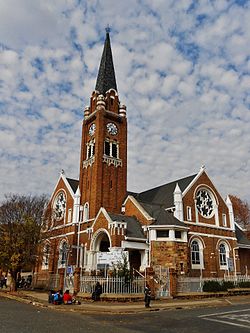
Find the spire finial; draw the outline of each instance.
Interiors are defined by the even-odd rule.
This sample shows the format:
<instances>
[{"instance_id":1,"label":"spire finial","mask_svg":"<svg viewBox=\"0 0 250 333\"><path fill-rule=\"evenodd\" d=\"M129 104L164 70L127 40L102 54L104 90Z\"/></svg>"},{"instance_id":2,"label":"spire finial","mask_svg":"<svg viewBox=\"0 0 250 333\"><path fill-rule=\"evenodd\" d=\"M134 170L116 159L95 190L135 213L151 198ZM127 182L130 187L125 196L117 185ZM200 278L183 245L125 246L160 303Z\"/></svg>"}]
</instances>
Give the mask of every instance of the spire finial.
<instances>
[{"instance_id":1,"label":"spire finial","mask_svg":"<svg viewBox=\"0 0 250 333\"><path fill-rule=\"evenodd\" d=\"M110 33L110 29L111 31L109 24L107 24L106 29L105 27L106 33Z\"/></svg>"}]
</instances>

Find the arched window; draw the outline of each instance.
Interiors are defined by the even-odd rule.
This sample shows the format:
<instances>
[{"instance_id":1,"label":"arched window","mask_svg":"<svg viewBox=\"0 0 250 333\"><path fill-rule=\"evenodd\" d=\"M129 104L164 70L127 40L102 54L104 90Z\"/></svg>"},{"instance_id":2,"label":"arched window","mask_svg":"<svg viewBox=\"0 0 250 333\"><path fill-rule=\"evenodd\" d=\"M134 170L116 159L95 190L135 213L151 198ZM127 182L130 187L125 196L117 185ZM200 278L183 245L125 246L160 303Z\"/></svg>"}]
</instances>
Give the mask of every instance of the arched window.
<instances>
[{"instance_id":1,"label":"arched window","mask_svg":"<svg viewBox=\"0 0 250 333\"><path fill-rule=\"evenodd\" d=\"M227 263L228 249L226 245L227 244L221 243L219 247L219 252L220 264L221 268L227 269Z\"/></svg>"},{"instance_id":2,"label":"arched window","mask_svg":"<svg viewBox=\"0 0 250 333\"><path fill-rule=\"evenodd\" d=\"M50 250L50 246L49 244L45 244L44 248L43 249L43 254L42 269L48 269L49 265L49 260Z\"/></svg>"},{"instance_id":3,"label":"arched window","mask_svg":"<svg viewBox=\"0 0 250 333\"><path fill-rule=\"evenodd\" d=\"M203 257L203 246L200 240L196 239L191 242L190 250L191 248L191 261L192 269L199 269L204 268Z\"/></svg>"},{"instance_id":4,"label":"arched window","mask_svg":"<svg viewBox=\"0 0 250 333\"><path fill-rule=\"evenodd\" d=\"M191 245L191 254L192 264L200 264L200 251L198 242L195 240L194 240Z\"/></svg>"},{"instance_id":5,"label":"arched window","mask_svg":"<svg viewBox=\"0 0 250 333\"><path fill-rule=\"evenodd\" d=\"M87 221L89 218L89 204L87 201L84 205L83 216L83 221Z\"/></svg>"},{"instance_id":6,"label":"arched window","mask_svg":"<svg viewBox=\"0 0 250 333\"><path fill-rule=\"evenodd\" d=\"M67 259L68 247L68 245L66 241L63 241L60 246L59 251L59 255L58 266L61 267L65 267Z\"/></svg>"}]
</instances>

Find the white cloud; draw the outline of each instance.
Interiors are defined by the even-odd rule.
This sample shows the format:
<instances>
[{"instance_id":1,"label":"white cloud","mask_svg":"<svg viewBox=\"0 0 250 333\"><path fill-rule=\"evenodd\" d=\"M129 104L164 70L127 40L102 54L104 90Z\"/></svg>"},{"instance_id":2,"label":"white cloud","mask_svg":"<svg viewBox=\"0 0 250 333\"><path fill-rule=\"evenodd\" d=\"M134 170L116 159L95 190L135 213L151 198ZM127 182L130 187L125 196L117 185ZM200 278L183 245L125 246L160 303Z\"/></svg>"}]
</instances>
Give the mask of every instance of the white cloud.
<instances>
[{"instance_id":1,"label":"white cloud","mask_svg":"<svg viewBox=\"0 0 250 333\"><path fill-rule=\"evenodd\" d=\"M250 195L248 183L250 176L249 162L250 118L249 114L250 64L249 58L250 10L247 3L242 7L232 0L195 2L191 0L175 1L115 1L109 0L88 2L69 0L42 1L34 0L0 0L0 104L1 196L8 192L33 193L50 192L56 183L59 171L63 168L69 176L78 177L81 122L84 107L89 104L89 98L95 86L96 76L102 51L106 25L111 24L111 39L120 100L126 104L129 123L128 170L129 190L142 190L197 172L202 164L206 163L210 176L223 194L232 193L249 200Z\"/></svg>"}]
</instances>

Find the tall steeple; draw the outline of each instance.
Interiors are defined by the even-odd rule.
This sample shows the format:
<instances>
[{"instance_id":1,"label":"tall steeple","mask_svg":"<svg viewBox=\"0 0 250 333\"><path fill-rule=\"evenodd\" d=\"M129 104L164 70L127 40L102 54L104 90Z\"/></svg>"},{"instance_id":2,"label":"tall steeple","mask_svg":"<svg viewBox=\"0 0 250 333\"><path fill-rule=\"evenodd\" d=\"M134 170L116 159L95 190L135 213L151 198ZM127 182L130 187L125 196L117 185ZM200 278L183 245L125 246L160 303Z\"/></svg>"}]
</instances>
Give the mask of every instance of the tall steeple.
<instances>
[{"instance_id":1,"label":"tall steeple","mask_svg":"<svg viewBox=\"0 0 250 333\"><path fill-rule=\"evenodd\" d=\"M101 60L98 74L96 84L95 90L104 95L111 88L116 90L117 92L117 87L116 83L114 66L113 63L111 46L109 34L110 29L106 27L106 37L102 56Z\"/></svg>"}]
</instances>

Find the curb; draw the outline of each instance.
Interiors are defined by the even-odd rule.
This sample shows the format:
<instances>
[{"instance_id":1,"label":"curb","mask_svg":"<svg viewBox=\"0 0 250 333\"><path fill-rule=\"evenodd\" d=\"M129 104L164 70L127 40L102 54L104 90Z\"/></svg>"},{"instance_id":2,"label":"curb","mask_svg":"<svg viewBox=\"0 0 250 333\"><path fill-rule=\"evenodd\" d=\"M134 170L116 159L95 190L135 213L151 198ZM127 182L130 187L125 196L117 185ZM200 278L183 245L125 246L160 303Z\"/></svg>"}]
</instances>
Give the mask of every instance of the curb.
<instances>
[{"instance_id":1,"label":"curb","mask_svg":"<svg viewBox=\"0 0 250 333\"><path fill-rule=\"evenodd\" d=\"M87 303L85 309L83 306L73 305L73 307L66 305L54 305L43 303L37 299L31 296L27 296L30 298L25 298L25 296L17 295L13 295L0 292L0 296L20 302L42 308L47 309L53 310L61 312L73 312L89 314L106 314L111 315L144 313L162 311L178 310L202 307L209 307L225 305L223 306L230 306L226 299L218 299L202 301L191 301L183 303L179 302L175 304L171 303L167 304L153 304L151 308L146 309L142 303L141 308L124 308L120 309L107 307L107 309L101 307L100 305L95 308L89 308Z\"/></svg>"}]
</instances>

